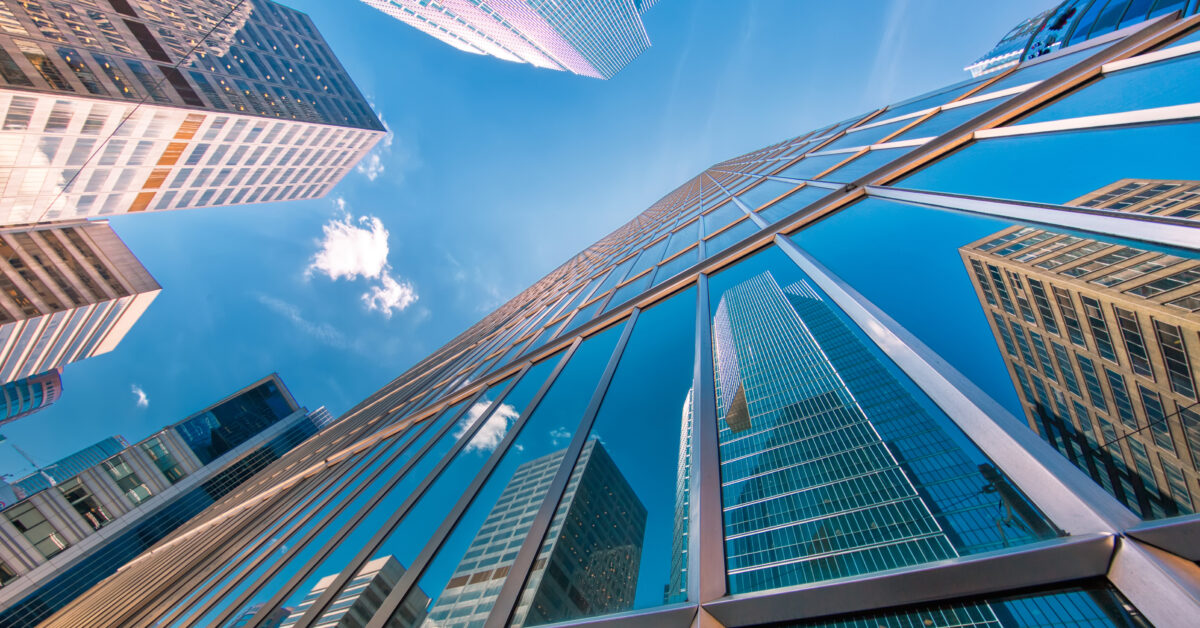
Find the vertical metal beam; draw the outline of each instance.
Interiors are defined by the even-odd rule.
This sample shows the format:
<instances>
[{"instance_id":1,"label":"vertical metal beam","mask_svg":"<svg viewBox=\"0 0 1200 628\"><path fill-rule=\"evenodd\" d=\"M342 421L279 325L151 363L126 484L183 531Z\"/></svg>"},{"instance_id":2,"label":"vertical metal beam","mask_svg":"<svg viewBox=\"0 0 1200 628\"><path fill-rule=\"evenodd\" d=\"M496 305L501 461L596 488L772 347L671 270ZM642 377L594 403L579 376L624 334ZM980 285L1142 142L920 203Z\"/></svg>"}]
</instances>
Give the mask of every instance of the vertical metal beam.
<instances>
[{"instance_id":1,"label":"vertical metal beam","mask_svg":"<svg viewBox=\"0 0 1200 628\"><path fill-rule=\"evenodd\" d=\"M558 470L550 485L526 537L512 565L485 624L485 628L504 628L515 609L533 564L541 548L544 539L591 429L641 310L635 306L625 326L569 445ZM366 628L382 628L391 616L377 613Z\"/></svg>"},{"instance_id":2,"label":"vertical metal beam","mask_svg":"<svg viewBox=\"0 0 1200 628\"><path fill-rule=\"evenodd\" d=\"M1193 628L1200 617L1200 566L1175 555L1124 536L1120 540L1108 574L1109 580L1158 628Z\"/></svg>"},{"instance_id":3,"label":"vertical metal beam","mask_svg":"<svg viewBox=\"0 0 1200 628\"><path fill-rule=\"evenodd\" d=\"M1071 534L1113 533L1137 523L1139 519L1004 408L885 313L781 234L776 234L776 243L868 336L943 411L1056 525Z\"/></svg>"},{"instance_id":4,"label":"vertical metal beam","mask_svg":"<svg viewBox=\"0 0 1200 628\"><path fill-rule=\"evenodd\" d=\"M689 543L688 600L704 603L723 597L727 590L725 563L718 432L716 405L709 285L709 275L700 274L698 280L695 340L695 359L693 381L693 405L689 507Z\"/></svg>"}]
</instances>

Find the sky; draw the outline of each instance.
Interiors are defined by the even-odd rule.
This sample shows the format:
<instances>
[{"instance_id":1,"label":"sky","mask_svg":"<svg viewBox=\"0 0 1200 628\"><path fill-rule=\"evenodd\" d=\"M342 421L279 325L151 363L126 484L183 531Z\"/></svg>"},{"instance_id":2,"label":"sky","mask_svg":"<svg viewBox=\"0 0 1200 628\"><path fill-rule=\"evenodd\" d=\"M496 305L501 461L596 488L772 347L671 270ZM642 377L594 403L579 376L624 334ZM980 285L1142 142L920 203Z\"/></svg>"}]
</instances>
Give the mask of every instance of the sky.
<instances>
[{"instance_id":1,"label":"sky","mask_svg":"<svg viewBox=\"0 0 1200 628\"><path fill-rule=\"evenodd\" d=\"M573 255L622 224L713 163L968 77L962 68L990 48L1011 26L1049 6L1048 0L970 3L953 0L750 0L662 0L643 18L653 46L609 82L462 53L356 1L288 0L283 3L308 13L390 131L389 137L324 199L113 217L111 224L164 289L115 351L65 367L63 397L53 407L4 427L2 434L44 465L113 434L134 442L275 371L302 405L343 412ZM33 469L11 446L0 446L0 472L21 476Z\"/></svg>"}]
</instances>

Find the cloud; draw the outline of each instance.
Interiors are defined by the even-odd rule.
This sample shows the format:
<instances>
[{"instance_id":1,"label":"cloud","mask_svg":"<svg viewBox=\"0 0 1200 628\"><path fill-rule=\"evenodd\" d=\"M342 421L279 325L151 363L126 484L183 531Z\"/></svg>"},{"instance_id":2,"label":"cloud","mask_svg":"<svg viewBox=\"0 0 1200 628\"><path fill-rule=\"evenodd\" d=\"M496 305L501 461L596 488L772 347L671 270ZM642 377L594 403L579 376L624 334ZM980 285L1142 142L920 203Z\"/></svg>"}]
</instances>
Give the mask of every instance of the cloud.
<instances>
[{"instance_id":1,"label":"cloud","mask_svg":"<svg viewBox=\"0 0 1200 628\"><path fill-rule=\"evenodd\" d=\"M463 449L464 453L494 451L504 438L512 424L520 416L516 408L508 404L501 404L488 418L486 422L472 438ZM490 405L486 400L474 404L469 411L465 421L460 422L453 435L458 438L467 433L474 424L478 422Z\"/></svg>"},{"instance_id":2,"label":"cloud","mask_svg":"<svg viewBox=\"0 0 1200 628\"><path fill-rule=\"evenodd\" d=\"M338 348L347 348L350 343L342 332L328 323L315 323L306 319L297 306L277 298L271 297L260 293L257 300L271 310L289 320L298 328L305 333L328 345Z\"/></svg>"},{"instance_id":3,"label":"cloud","mask_svg":"<svg viewBox=\"0 0 1200 628\"><path fill-rule=\"evenodd\" d=\"M149 400L145 391L137 384L133 384L131 387L131 391L135 396L136 400L135 403L138 408L147 408L149 405Z\"/></svg>"},{"instance_id":4,"label":"cloud","mask_svg":"<svg viewBox=\"0 0 1200 628\"><path fill-rule=\"evenodd\" d=\"M557 447L563 442L569 440L572 436L571 432L564 427L558 427L551 430L549 434L552 440L552 446Z\"/></svg>"},{"instance_id":5,"label":"cloud","mask_svg":"<svg viewBox=\"0 0 1200 628\"><path fill-rule=\"evenodd\" d=\"M366 177L369 181L374 182L388 170L388 166L393 166L390 180L395 183L403 182L406 174L420 163L415 151L407 142L396 143L394 133L385 119L372 102L369 103L384 127L386 134L364 158L356 165L355 170Z\"/></svg>"},{"instance_id":6,"label":"cloud","mask_svg":"<svg viewBox=\"0 0 1200 628\"><path fill-rule=\"evenodd\" d=\"M393 310L402 312L418 299L414 286L409 282L393 278L390 274L384 273L381 278L381 285L373 286L369 292L361 296L369 311L377 310L382 312L386 318L391 318Z\"/></svg>"},{"instance_id":7,"label":"cloud","mask_svg":"<svg viewBox=\"0 0 1200 628\"><path fill-rule=\"evenodd\" d=\"M319 273L335 281L341 279L352 281L362 278L379 280L360 297L368 311L379 311L389 320L394 312L402 312L418 300L418 295L414 284L393 274L389 262L389 232L379 218L372 216L355 217L348 211L345 199L337 197L334 201L339 213L322 227L323 237L317 241L319 249L314 255L305 271L306 279Z\"/></svg>"}]
</instances>

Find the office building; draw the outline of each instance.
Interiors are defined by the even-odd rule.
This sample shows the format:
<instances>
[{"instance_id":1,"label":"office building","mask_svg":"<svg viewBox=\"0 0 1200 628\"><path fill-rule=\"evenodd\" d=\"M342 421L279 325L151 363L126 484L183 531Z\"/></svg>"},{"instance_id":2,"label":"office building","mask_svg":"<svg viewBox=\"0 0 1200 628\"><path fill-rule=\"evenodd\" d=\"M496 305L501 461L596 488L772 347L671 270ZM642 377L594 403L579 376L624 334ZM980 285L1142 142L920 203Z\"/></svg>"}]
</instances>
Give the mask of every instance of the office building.
<instances>
[{"instance_id":1,"label":"office building","mask_svg":"<svg viewBox=\"0 0 1200 628\"><path fill-rule=\"evenodd\" d=\"M1196 14L1200 6L1190 0L1065 0L1058 5L1020 23L1005 35L993 49L965 68L975 78L1011 68L1024 60L1030 60L1091 39L1105 36L1123 28L1178 11L1186 15Z\"/></svg>"},{"instance_id":2,"label":"office building","mask_svg":"<svg viewBox=\"0 0 1200 628\"><path fill-rule=\"evenodd\" d=\"M394 557L385 556L368 562L339 596L329 610L322 614L314 625L324 628L361 628L366 625L378 608L379 602L386 598L406 570ZM396 617L386 624L386 628L415 628L421 625L426 615L427 596L417 595L410 598L399 610ZM325 592L335 576L331 575L319 580L310 593L281 625L285 628L296 625L305 612L320 595Z\"/></svg>"},{"instance_id":3,"label":"office building","mask_svg":"<svg viewBox=\"0 0 1200 628\"><path fill-rule=\"evenodd\" d=\"M614 612L632 608L645 525L646 510L621 472L596 439L584 447L555 521L547 537L548 548L541 553L514 618L516 624L536 625L583 617L597 609ZM520 542L529 531L528 509L540 505L540 499L556 474L566 452L560 451L523 463L512 476L451 578L443 594L429 612L430 623L447 628L465 628L486 619L512 562L508 557L513 541ZM593 522L602 515L618 512L629 513L617 526L594 527ZM570 581L575 586L566 588L561 583Z\"/></svg>"},{"instance_id":4,"label":"office building","mask_svg":"<svg viewBox=\"0 0 1200 628\"><path fill-rule=\"evenodd\" d=\"M39 0L0 6L0 114L4 119L0 135L0 224L34 223L134 212L316 198L328 192L386 132L306 15L268 0L184 0L177 2L138 0L55 2Z\"/></svg>"},{"instance_id":5,"label":"office building","mask_svg":"<svg viewBox=\"0 0 1200 628\"><path fill-rule=\"evenodd\" d=\"M270 375L187 419L131 445L118 437L110 438L47 467L16 483L22 500L0 512L0 572L11 574L0 590L0 625L31 625L58 609L234 490L256 473L318 431L308 412L295 402L277 375ZM219 429L240 436L214 457L211 446L193 444L184 428L198 417L213 418Z\"/></svg>"},{"instance_id":6,"label":"office building","mask_svg":"<svg viewBox=\"0 0 1200 628\"><path fill-rule=\"evenodd\" d=\"M160 287L104 220L0 230L0 383L12 382L112 351L159 293Z\"/></svg>"},{"instance_id":7,"label":"office building","mask_svg":"<svg viewBox=\"0 0 1200 628\"><path fill-rule=\"evenodd\" d=\"M1200 355L1200 263L1146 247L1114 243L1033 227L1010 227L962 247L961 252L1031 427L1131 509L1153 518L1196 512L1200 497L1194 490L1200 480L1192 455L1200 455L1200 415L1195 407L1200 372L1192 356ZM1200 214L1199 181L1122 180L1070 202L1082 207L1184 217Z\"/></svg>"},{"instance_id":8,"label":"office building","mask_svg":"<svg viewBox=\"0 0 1200 628\"><path fill-rule=\"evenodd\" d=\"M464 52L492 56L509 61L601 79L610 79L651 45L640 16L655 2L622 0L586 0L567 2L546 2L541 0L457 1L435 3L416 0L362 0L369 5L396 19Z\"/></svg>"},{"instance_id":9,"label":"office building","mask_svg":"<svg viewBox=\"0 0 1200 628\"><path fill-rule=\"evenodd\" d=\"M10 482L21 499L74 477L86 469L97 465L129 446L122 436L111 436L75 453L35 470L23 477Z\"/></svg>"},{"instance_id":10,"label":"office building","mask_svg":"<svg viewBox=\"0 0 1200 628\"><path fill-rule=\"evenodd\" d=\"M44 622L50 628L122 625L223 625L252 602L264 602L260 615L303 599L317 579L333 575L296 625L314 625L371 561L394 555L406 568L367 624L376 628L398 620L413 597L429 598L429 612L491 628L534 625L550 618L590 626L984 626L1009 628L1191 626L1200 614L1200 516L1183 511L1164 462L1178 467L1190 496L1199 491L1192 437L1200 426L1181 412L1200 347L1191 306L1197 285L1186 270L1200 263L1200 224L1187 197L1200 172L1195 96L1200 18L1168 15L1026 60L1010 68L801 132L699 172L348 410L341 419L258 474L248 495L229 498ZM1049 380L1029 330L1048 338L1030 278L1067 291L1087 347L1076 344L1050 290L1046 294L1064 349L1091 360L1110 412L1095 412L1083 369L1072 370L1100 443L1099 414L1111 420L1125 471L1100 475L1071 462L1072 446L1052 445L1062 413L1047 382L1045 398L1021 391L1009 368L1031 370L1019 346L1001 349L964 254L1011 271L1003 278L1014 315L991 288L1007 324L1024 332L1041 379ZM640 552L587 558L600 569L561 570L548 557L565 540L567 558L621 539L634 509L601 507L624 489L591 498L581 527L556 522L583 503L581 459L591 468L601 453L610 460L646 512ZM1123 427L1106 369L1123 377L1139 432ZM1048 271L1017 258L1070 239L1048 256L1089 252ZM554 470L526 467L529 483L499 500L518 468L553 452L563 457ZM1145 444L1160 500L1140 500L1138 444ZM1098 345L1083 297L1098 301L1114 360ZM1135 296L1091 281L1112 272L1149 289ZM1141 388L1158 396L1166 422L1148 419ZM1031 425L1029 403L1055 413ZM504 500L504 530L486 523ZM1015 235L987 252L970 244ZM534 604L538 590L551 591L545 613ZM601 604L587 591L610 590ZM1146 261L1177 259L1160 270ZM1146 252L1125 260L1124 246Z\"/></svg>"},{"instance_id":11,"label":"office building","mask_svg":"<svg viewBox=\"0 0 1200 628\"><path fill-rule=\"evenodd\" d=\"M61 375L61 366L42 373L2 385L0 389L4 397L4 409L0 419L0 425L25 417L54 403L60 397L62 390Z\"/></svg>"}]
</instances>

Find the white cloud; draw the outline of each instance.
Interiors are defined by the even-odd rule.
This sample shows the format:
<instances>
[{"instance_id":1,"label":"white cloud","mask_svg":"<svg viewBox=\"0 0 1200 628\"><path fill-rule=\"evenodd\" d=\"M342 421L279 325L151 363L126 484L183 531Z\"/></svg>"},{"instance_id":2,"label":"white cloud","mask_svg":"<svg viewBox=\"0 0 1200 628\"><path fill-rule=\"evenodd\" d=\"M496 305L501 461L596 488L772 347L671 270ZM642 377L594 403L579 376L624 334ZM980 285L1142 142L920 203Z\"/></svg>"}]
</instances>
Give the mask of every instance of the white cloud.
<instances>
[{"instance_id":1,"label":"white cloud","mask_svg":"<svg viewBox=\"0 0 1200 628\"><path fill-rule=\"evenodd\" d=\"M372 287L370 291L361 296L369 311L377 310L383 313L386 318L390 318L394 310L402 312L418 299L415 288L411 282L394 279L389 273L384 273L381 277L381 284Z\"/></svg>"},{"instance_id":2,"label":"white cloud","mask_svg":"<svg viewBox=\"0 0 1200 628\"><path fill-rule=\"evenodd\" d=\"M319 273L333 280L345 279L353 282L359 278L374 279L379 281L360 296L368 311L379 311L389 320L394 312L402 312L419 299L413 283L393 274L389 262L389 233L379 218L372 216L355 217L348 211L345 199L337 197L334 201L339 213L322 227L323 236L317 243L319 247L305 271L305 278Z\"/></svg>"},{"instance_id":3,"label":"white cloud","mask_svg":"<svg viewBox=\"0 0 1200 628\"><path fill-rule=\"evenodd\" d=\"M397 144L394 133L385 119L376 108L373 103L369 103L383 125L386 134L356 166L356 171L366 177L369 181L374 182L386 172L390 172L389 179L394 183L403 182L407 172L418 166L420 161L410 142L402 141Z\"/></svg>"},{"instance_id":4,"label":"white cloud","mask_svg":"<svg viewBox=\"0 0 1200 628\"><path fill-rule=\"evenodd\" d=\"M488 418L485 423L467 444L464 448L464 453L494 451L506 435L513 422L520 416L516 408L508 404L501 404ZM490 402L482 401L474 404L469 411L465 421L460 421L454 433L454 437L458 438L467 433L472 426L479 421L490 405Z\"/></svg>"},{"instance_id":5,"label":"white cloud","mask_svg":"<svg viewBox=\"0 0 1200 628\"><path fill-rule=\"evenodd\" d=\"M149 406L149 400L145 391L137 384L133 384L131 387L131 391L136 397L135 403L138 408L145 408Z\"/></svg>"},{"instance_id":6,"label":"white cloud","mask_svg":"<svg viewBox=\"0 0 1200 628\"><path fill-rule=\"evenodd\" d=\"M379 152L372 151L367 157L360 161L355 170L366 176L369 181L375 181L380 175L384 173L385 168L382 162L382 158Z\"/></svg>"},{"instance_id":7,"label":"white cloud","mask_svg":"<svg viewBox=\"0 0 1200 628\"><path fill-rule=\"evenodd\" d=\"M552 440L552 446L558 447L564 440L565 442L571 438L571 432L564 427L558 427L551 430L549 434Z\"/></svg>"},{"instance_id":8,"label":"white cloud","mask_svg":"<svg viewBox=\"0 0 1200 628\"><path fill-rule=\"evenodd\" d=\"M349 344L344 334L338 329L327 323L315 323L306 319L297 306L280 299L261 294L258 297L259 302L278 314L288 319L302 331L307 334L328 345L338 348L346 348Z\"/></svg>"}]
</instances>

